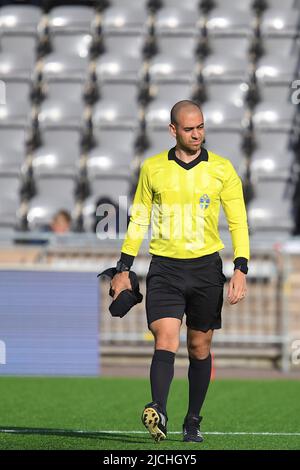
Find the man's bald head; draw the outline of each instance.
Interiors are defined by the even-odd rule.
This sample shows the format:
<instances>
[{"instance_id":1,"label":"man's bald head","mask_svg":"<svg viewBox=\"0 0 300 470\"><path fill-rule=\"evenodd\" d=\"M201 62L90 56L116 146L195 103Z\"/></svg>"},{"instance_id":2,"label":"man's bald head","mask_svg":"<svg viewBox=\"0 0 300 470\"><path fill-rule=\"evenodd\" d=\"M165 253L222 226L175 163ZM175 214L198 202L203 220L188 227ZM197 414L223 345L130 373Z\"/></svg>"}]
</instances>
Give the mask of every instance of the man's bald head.
<instances>
[{"instance_id":1,"label":"man's bald head","mask_svg":"<svg viewBox=\"0 0 300 470\"><path fill-rule=\"evenodd\" d=\"M190 100L183 100L178 102L172 107L170 115L171 123L171 124L175 125L178 124L178 119L181 112L186 112L198 110L202 115L202 111L200 107L197 103Z\"/></svg>"}]
</instances>

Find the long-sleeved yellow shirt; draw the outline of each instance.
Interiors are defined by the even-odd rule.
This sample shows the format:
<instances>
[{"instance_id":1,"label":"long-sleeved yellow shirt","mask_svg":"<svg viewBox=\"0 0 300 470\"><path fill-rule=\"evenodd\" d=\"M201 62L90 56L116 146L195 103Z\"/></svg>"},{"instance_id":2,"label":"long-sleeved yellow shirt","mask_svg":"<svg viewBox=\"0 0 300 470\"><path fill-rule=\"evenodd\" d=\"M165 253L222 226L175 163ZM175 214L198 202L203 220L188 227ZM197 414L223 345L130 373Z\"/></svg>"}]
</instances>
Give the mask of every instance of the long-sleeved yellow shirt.
<instances>
[{"instance_id":1,"label":"long-sleeved yellow shirt","mask_svg":"<svg viewBox=\"0 0 300 470\"><path fill-rule=\"evenodd\" d=\"M174 258L197 258L217 251L225 247L219 236L218 227L219 212L221 203L228 222L234 253L234 259L240 257L249 259L249 240L247 220L241 182L231 162L203 148L198 158L187 164L176 158L175 153L175 147L145 160L142 166L132 208L129 226L122 248L122 253L133 256L137 256L142 240L148 232L148 228L151 222L151 237L149 253Z\"/></svg>"}]
</instances>

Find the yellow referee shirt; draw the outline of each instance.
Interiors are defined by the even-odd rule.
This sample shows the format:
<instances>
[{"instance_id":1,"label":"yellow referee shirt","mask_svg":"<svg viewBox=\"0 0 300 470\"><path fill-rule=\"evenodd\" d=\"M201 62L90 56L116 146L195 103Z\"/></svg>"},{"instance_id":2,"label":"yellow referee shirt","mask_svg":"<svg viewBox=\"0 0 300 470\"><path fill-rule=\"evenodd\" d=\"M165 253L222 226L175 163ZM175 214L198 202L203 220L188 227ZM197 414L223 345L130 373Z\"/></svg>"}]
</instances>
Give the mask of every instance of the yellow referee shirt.
<instances>
[{"instance_id":1,"label":"yellow referee shirt","mask_svg":"<svg viewBox=\"0 0 300 470\"><path fill-rule=\"evenodd\" d=\"M135 257L151 223L151 237L149 253L157 255L183 259L200 257L217 251L225 247L218 233L218 224L220 203L224 209L232 239L234 258L241 257L249 259L249 241L247 219L241 181L230 161L202 148L200 155L190 163L183 162L175 156L175 147L145 160L142 165L138 183L132 207L130 221L121 252Z\"/></svg>"}]
</instances>

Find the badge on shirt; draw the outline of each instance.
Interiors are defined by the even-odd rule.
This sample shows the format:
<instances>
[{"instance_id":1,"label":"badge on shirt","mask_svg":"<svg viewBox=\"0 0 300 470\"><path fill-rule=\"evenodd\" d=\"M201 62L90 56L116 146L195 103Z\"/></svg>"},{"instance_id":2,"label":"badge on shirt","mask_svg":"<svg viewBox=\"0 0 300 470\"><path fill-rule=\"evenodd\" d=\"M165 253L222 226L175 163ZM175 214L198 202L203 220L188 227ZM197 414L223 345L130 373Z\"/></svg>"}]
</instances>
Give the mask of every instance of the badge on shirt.
<instances>
[{"instance_id":1,"label":"badge on shirt","mask_svg":"<svg viewBox=\"0 0 300 470\"><path fill-rule=\"evenodd\" d=\"M210 203L210 199L208 195L206 194L205 194L201 196L199 201L200 205L201 210L202 209L206 209L208 208Z\"/></svg>"}]
</instances>

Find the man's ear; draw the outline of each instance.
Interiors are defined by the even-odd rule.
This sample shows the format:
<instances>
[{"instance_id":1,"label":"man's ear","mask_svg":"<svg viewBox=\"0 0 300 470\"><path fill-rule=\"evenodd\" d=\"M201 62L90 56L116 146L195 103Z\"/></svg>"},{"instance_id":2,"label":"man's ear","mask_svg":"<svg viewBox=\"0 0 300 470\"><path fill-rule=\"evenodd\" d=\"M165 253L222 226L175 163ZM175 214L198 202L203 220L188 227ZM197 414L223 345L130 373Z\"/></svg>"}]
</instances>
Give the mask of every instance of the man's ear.
<instances>
[{"instance_id":1,"label":"man's ear","mask_svg":"<svg viewBox=\"0 0 300 470\"><path fill-rule=\"evenodd\" d=\"M170 123L169 126L169 130L172 136L176 138L176 128L174 124Z\"/></svg>"}]
</instances>

